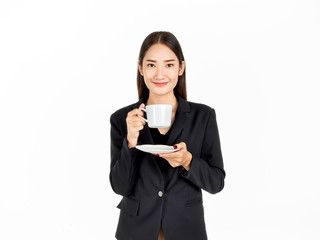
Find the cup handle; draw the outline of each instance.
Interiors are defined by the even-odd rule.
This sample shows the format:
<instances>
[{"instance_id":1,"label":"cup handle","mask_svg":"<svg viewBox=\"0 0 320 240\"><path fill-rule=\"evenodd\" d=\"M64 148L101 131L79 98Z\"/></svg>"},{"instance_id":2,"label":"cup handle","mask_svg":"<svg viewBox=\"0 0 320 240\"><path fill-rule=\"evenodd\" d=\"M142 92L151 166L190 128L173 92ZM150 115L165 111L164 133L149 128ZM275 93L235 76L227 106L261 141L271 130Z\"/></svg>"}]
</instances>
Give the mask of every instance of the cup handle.
<instances>
[{"instance_id":1,"label":"cup handle","mask_svg":"<svg viewBox=\"0 0 320 240\"><path fill-rule=\"evenodd\" d=\"M147 122L148 122L148 120L139 115L136 115L141 118ZM143 110L145 112L147 111L143 108L139 108L139 110Z\"/></svg>"}]
</instances>

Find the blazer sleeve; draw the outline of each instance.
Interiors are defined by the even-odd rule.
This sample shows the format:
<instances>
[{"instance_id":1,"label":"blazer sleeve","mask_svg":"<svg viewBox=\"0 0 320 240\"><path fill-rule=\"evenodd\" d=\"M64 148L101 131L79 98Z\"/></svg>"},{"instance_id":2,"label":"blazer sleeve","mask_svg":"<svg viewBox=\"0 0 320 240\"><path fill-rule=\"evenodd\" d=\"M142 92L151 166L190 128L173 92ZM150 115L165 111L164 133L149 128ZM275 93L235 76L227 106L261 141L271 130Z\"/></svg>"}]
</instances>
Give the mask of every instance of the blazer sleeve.
<instances>
[{"instance_id":1,"label":"blazer sleeve","mask_svg":"<svg viewBox=\"0 0 320 240\"><path fill-rule=\"evenodd\" d=\"M114 113L110 118L111 128L111 162L109 179L110 179L111 186L114 192L123 196L129 196L134 186L137 174L137 157L138 153L136 148L129 148L126 136L126 128L121 127L120 121Z\"/></svg>"},{"instance_id":2,"label":"blazer sleeve","mask_svg":"<svg viewBox=\"0 0 320 240\"><path fill-rule=\"evenodd\" d=\"M188 172L182 168L181 168L180 172L182 176L192 182L192 183L210 193L214 194L220 191L224 188L224 180L226 174L224 170L223 161L220 144L218 129L216 119L216 115L214 109L211 109L209 118L207 123L200 156L193 155L192 160L190 164L190 168Z\"/></svg>"}]
</instances>

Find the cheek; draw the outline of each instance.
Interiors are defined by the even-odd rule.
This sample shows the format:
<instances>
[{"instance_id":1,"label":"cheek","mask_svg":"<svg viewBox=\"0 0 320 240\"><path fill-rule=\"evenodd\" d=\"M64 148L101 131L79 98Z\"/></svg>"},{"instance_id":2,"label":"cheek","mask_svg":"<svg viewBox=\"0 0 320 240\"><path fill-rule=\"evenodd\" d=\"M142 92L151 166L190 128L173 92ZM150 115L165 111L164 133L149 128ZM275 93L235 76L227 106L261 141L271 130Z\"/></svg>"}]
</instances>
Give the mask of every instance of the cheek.
<instances>
[{"instance_id":1,"label":"cheek","mask_svg":"<svg viewBox=\"0 0 320 240\"><path fill-rule=\"evenodd\" d=\"M170 77L172 84L176 85L178 81L179 75L176 73L172 73L170 76Z\"/></svg>"},{"instance_id":2,"label":"cheek","mask_svg":"<svg viewBox=\"0 0 320 240\"><path fill-rule=\"evenodd\" d=\"M148 89L150 89L151 84L150 81L147 80L145 76L144 78L144 82Z\"/></svg>"},{"instance_id":3,"label":"cheek","mask_svg":"<svg viewBox=\"0 0 320 240\"><path fill-rule=\"evenodd\" d=\"M155 75L153 71L145 71L144 73L144 77L145 81L150 81L154 78L154 74Z\"/></svg>"},{"instance_id":4,"label":"cheek","mask_svg":"<svg viewBox=\"0 0 320 240\"><path fill-rule=\"evenodd\" d=\"M173 80L178 81L179 74L179 70L178 69L174 69L176 70L170 72L170 78Z\"/></svg>"},{"instance_id":5,"label":"cheek","mask_svg":"<svg viewBox=\"0 0 320 240\"><path fill-rule=\"evenodd\" d=\"M143 77L145 85L146 85L149 90L150 88L151 86L152 88L152 82L153 78L154 78L152 73L148 72L145 72Z\"/></svg>"}]
</instances>

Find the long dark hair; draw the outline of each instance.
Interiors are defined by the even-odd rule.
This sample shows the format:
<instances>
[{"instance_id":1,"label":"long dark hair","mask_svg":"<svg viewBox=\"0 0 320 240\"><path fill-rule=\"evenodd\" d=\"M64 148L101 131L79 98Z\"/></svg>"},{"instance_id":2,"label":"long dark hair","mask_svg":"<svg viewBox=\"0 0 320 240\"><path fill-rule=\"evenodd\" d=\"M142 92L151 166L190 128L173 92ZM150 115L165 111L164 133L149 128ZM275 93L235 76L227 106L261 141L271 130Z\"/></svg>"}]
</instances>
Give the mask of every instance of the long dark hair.
<instances>
[{"instance_id":1,"label":"long dark hair","mask_svg":"<svg viewBox=\"0 0 320 240\"><path fill-rule=\"evenodd\" d=\"M184 61L184 56L180 45L176 37L172 33L164 31L157 31L159 32L154 32L148 35L143 42L140 49L139 58L139 62L142 68L142 63L146 53L151 46L157 43L160 43L165 45L173 51L177 57L179 62L180 67L182 65L182 61ZM174 89L174 93L180 95L183 99L187 100L186 81L186 71L185 68L182 75L178 77L178 81L176 86ZM149 96L149 90L145 84L143 77L140 73L138 68L137 75L137 81L138 95L139 99Z\"/></svg>"}]
</instances>

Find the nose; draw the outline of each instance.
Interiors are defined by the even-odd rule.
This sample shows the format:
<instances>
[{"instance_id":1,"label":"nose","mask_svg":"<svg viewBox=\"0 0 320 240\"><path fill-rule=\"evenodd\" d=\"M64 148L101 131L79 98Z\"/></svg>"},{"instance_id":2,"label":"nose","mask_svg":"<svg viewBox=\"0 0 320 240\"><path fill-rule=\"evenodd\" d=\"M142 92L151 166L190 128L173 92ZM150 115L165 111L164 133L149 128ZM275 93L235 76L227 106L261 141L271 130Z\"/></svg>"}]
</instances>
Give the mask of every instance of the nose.
<instances>
[{"instance_id":1,"label":"nose","mask_svg":"<svg viewBox=\"0 0 320 240\"><path fill-rule=\"evenodd\" d=\"M160 67L158 69L157 67L156 75L156 79L159 80L163 79L164 77L164 69Z\"/></svg>"}]
</instances>

